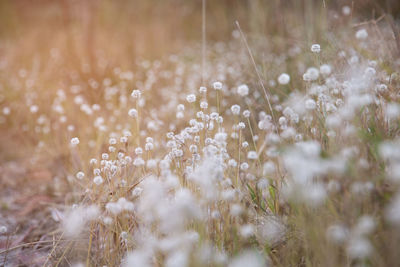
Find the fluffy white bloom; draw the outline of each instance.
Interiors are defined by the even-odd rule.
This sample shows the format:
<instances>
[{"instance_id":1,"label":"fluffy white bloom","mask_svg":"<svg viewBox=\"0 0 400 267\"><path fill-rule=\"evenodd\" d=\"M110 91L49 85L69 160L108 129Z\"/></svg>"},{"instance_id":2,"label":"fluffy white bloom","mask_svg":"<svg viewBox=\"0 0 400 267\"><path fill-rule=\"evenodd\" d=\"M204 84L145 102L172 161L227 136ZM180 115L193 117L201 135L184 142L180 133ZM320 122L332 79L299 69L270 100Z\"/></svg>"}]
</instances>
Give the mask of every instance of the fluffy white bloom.
<instances>
[{"instance_id":1,"label":"fluffy white bloom","mask_svg":"<svg viewBox=\"0 0 400 267\"><path fill-rule=\"evenodd\" d=\"M63 226L65 231L65 235L69 237L75 237L79 235L83 230L87 222L98 218L100 211L98 207L94 205L85 207L81 206L75 207L68 211L63 219Z\"/></svg>"},{"instance_id":2,"label":"fluffy white bloom","mask_svg":"<svg viewBox=\"0 0 400 267\"><path fill-rule=\"evenodd\" d=\"M249 159L253 159L253 160L258 158L256 151L249 151L247 157Z\"/></svg>"},{"instance_id":3,"label":"fluffy white bloom","mask_svg":"<svg viewBox=\"0 0 400 267\"><path fill-rule=\"evenodd\" d=\"M245 84L243 84L239 86L238 85L237 92L240 96L244 96L248 95L249 91L249 89L247 85Z\"/></svg>"},{"instance_id":4,"label":"fluffy white bloom","mask_svg":"<svg viewBox=\"0 0 400 267\"><path fill-rule=\"evenodd\" d=\"M356 236L358 237L353 237L349 242L348 246L347 247L347 254L348 254L350 258L357 259L363 259L368 257L371 253L373 248L369 241L369 240L364 237L360 237Z\"/></svg>"},{"instance_id":5,"label":"fluffy white bloom","mask_svg":"<svg viewBox=\"0 0 400 267\"><path fill-rule=\"evenodd\" d=\"M135 118L138 116L138 113L136 109L133 108L129 110L128 113L129 116Z\"/></svg>"},{"instance_id":6,"label":"fluffy white bloom","mask_svg":"<svg viewBox=\"0 0 400 267\"><path fill-rule=\"evenodd\" d=\"M329 226L326 232L326 236L328 240L329 241L337 244L341 244L345 242L349 235L349 233L348 229L344 226L340 224L336 224Z\"/></svg>"},{"instance_id":7,"label":"fluffy white bloom","mask_svg":"<svg viewBox=\"0 0 400 267\"><path fill-rule=\"evenodd\" d=\"M318 79L319 75L319 70L313 67L309 67L311 68L308 68L306 72L303 76L303 79L306 81L313 81Z\"/></svg>"},{"instance_id":8,"label":"fluffy white bloom","mask_svg":"<svg viewBox=\"0 0 400 267\"><path fill-rule=\"evenodd\" d=\"M4 226L0 226L0 234L4 234L7 233L8 230L6 226L2 225Z\"/></svg>"},{"instance_id":9,"label":"fluffy white bloom","mask_svg":"<svg viewBox=\"0 0 400 267\"><path fill-rule=\"evenodd\" d=\"M343 6L342 9L342 14L346 16L350 15L351 11L351 8L348 6Z\"/></svg>"},{"instance_id":10,"label":"fluffy white bloom","mask_svg":"<svg viewBox=\"0 0 400 267\"><path fill-rule=\"evenodd\" d=\"M278 78L279 85L280 84L285 85L289 83L290 81L290 76L286 73L282 73Z\"/></svg>"},{"instance_id":11,"label":"fluffy white bloom","mask_svg":"<svg viewBox=\"0 0 400 267\"><path fill-rule=\"evenodd\" d=\"M314 53L320 53L321 49L320 45L318 44L313 44L311 47L311 51Z\"/></svg>"},{"instance_id":12,"label":"fluffy white bloom","mask_svg":"<svg viewBox=\"0 0 400 267\"><path fill-rule=\"evenodd\" d=\"M214 82L213 84L213 88L216 90L221 90L223 86L222 83L217 81L218 82Z\"/></svg>"},{"instance_id":13,"label":"fluffy white bloom","mask_svg":"<svg viewBox=\"0 0 400 267\"><path fill-rule=\"evenodd\" d=\"M234 115L239 115L240 113L240 106L236 104L231 106L231 110Z\"/></svg>"},{"instance_id":14,"label":"fluffy white bloom","mask_svg":"<svg viewBox=\"0 0 400 267\"><path fill-rule=\"evenodd\" d=\"M314 110L316 107L316 102L312 99L308 99L305 101L305 105L306 109L310 110Z\"/></svg>"},{"instance_id":15,"label":"fluffy white bloom","mask_svg":"<svg viewBox=\"0 0 400 267\"><path fill-rule=\"evenodd\" d=\"M80 141L79 140L77 137L73 137L75 138L72 138L70 142L72 146L74 146L78 145Z\"/></svg>"},{"instance_id":16,"label":"fluffy white bloom","mask_svg":"<svg viewBox=\"0 0 400 267\"><path fill-rule=\"evenodd\" d=\"M361 29L357 31L355 35L357 39L364 40L367 38L368 38L368 33L365 29Z\"/></svg>"},{"instance_id":17,"label":"fluffy white bloom","mask_svg":"<svg viewBox=\"0 0 400 267\"><path fill-rule=\"evenodd\" d=\"M187 102L192 103L196 101L196 96L193 94L188 94L186 98Z\"/></svg>"},{"instance_id":18,"label":"fluffy white bloom","mask_svg":"<svg viewBox=\"0 0 400 267\"><path fill-rule=\"evenodd\" d=\"M254 251L244 251L237 256L229 263L228 267L241 267L245 266L250 267L267 267L266 263L264 259L261 255Z\"/></svg>"},{"instance_id":19,"label":"fluffy white bloom","mask_svg":"<svg viewBox=\"0 0 400 267\"><path fill-rule=\"evenodd\" d=\"M206 93L207 92L207 88L203 86L201 88L200 86L199 92L202 93Z\"/></svg>"},{"instance_id":20,"label":"fluffy white bloom","mask_svg":"<svg viewBox=\"0 0 400 267\"><path fill-rule=\"evenodd\" d=\"M133 90L131 94L131 98L132 97L136 99L140 97L141 95L141 91L139 90Z\"/></svg>"},{"instance_id":21,"label":"fluffy white bloom","mask_svg":"<svg viewBox=\"0 0 400 267\"><path fill-rule=\"evenodd\" d=\"M325 76L328 76L331 72L332 71L331 66L327 64L324 64L320 66L320 73Z\"/></svg>"},{"instance_id":22,"label":"fluffy white bloom","mask_svg":"<svg viewBox=\"0 0 400 267\"><path fill-rule=\"evenodd\" d=\"M93 182L97 185L99 185L103 183L103 178L102 177L98 175L99 176L94 177Z\"/></svg>"},{"instance_id":23,"label":"fluffy white bloom","mask_svg":"<svg viewBox=\"0 0 400 267\"><path fill-rule=\"evenodd\" d=\"M85 175L84 172L80 171L76 174L76 178L80 180L84 178Z\"/></svg>"}]
</instances>

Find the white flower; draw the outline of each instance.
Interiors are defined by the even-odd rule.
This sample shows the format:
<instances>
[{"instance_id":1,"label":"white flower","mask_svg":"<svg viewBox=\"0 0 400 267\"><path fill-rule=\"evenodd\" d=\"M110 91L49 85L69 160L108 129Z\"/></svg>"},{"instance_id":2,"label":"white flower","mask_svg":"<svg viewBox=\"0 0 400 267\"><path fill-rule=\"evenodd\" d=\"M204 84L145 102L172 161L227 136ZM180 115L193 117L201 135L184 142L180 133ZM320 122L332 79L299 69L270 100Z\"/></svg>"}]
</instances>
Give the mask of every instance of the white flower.
<instances>
[{"instance_id":1,"label":"white flower","mask_svg":"<svg viewBox=\"0 0 400 267\"><path fill-rule=\"evenodd\" d=\"M235 104L236 105L232 105L231 110L234 115L239 115L240 113L240 106Z\"/></svg>"},{"instance_id":2,"label":"white flower","mask_svg":"<svg viewBox=\"0 0 400 267\"><path fill-rule=\"evenodd\" d=\"M96 176L95 178L94 176L93 182L97 185L99 185L103 183L103 178L100 176Z\"/></svg>"},{"instance_id":3,"label":"white flower","mask_svg":"<svg viewBox=\"0 0 400 267\"><path fill-rule=\"evenodd\" d=\"M319 72L318 69L314 68L315 67L310 67L310 69L309 67L304 75L303 74L303 79L306 81L312 81L317 80L319 76Z\"/></svg>"},{"instance_id":4,"label":"white flower","mask_svg":"<svg viewBox=\"0 0 400 267\"><path fill-rule=\"evenodd\" d=\"M289 83L290 81L290 76L286 73L282 73L278 78L279 85L280 84L285 85Z\"/></svg>"},{"instance_id":5,"label":"white flower","mask_svg":"<svg viewBox=\"0 0 400 267\"><path fill-rule=\"evenodd\" d=\"M314 110L316 107L316 102L312 99L307 99L305 102L305 108L309 110Z\"/></svg>"},{"instance_id":6,"label":"white flower","mask_svg":"<svg viewBox=\"0 0 400 267\"><path fill-rule=\"evenodd\" d=\"M357 31L355 35L356 38L360 40L363 40L367 38L368 37L368 33L365 29L361 29Z\"/></svg>"},{"instance_id":7,"label":"white flower","mask_svg":"<svg viewBox=\"0 0 400 267\"><path fill-rule=\"evenodd\" d=\"M257 159L258 157L256 151L249 151L247 157L249 159Z\"/></svg>"},{"instance_id":8,"label":"white flower","mask_svg":"<svg viewBox=\"0 0 400 267\"><path fill-rule=\"evenodd\" d=\"M72 138L70 142L72 146L74 146L78 145L80 141L79 140L77 137L73 137L75 138Z\"/></svg>"},{"instance_id":9,"label":"white flower","mask_svg":"<svg viewBox=\"0 0 400 267\"><path fill-rule=\"evenodd\" d=\"M207 88L202 86L201 88L200 86L199 92L202 93L206 93L207 92Z\"/></svg>"},{"instance_id":10,"label":"white flower","mask_svg":"<svg viewBox=\"0 0 400 267\"><path fill-rule=\"evenodd\" d=\"M245 84L241 84L243 85L238 86L237 91L238 94L243 97L244 96L248 95L249 91L249 89L247 85Z\"/></svg>"},{"instance_id":11,"label":"white flower","mask_svg":"<svg viewBox=\"0 0 400 267\"><path fill-rule=\"evenodd\" d=\"M8 230L6 226L0 226L0 234L4 234L7 233Z\"/></svg>"},{"instance_id":12,"label":"white flower","mask_svg":"<svg viewBox=\"0 0 400 267\"><path fill-rule=\"evenodd\" d=\"M223 85L222 84L221 82L214 82L213 84L213 88L216 90L221 90Z\"/></svg>"},{"instance_id":13,"label":"white flower","mask_svg":"<svg viewBox=\"0 0 400 267\"><path fill-rule=\"evenodd\" d=\"M187 94L186 100L190 103L192 103L196 101L196 96L193 94L189 94L188 96Z\"/></svg>"},{"instance_id":14,"label":"white flower","mask_svg":"<svg viewBox=\"0 0 400 267\"><path fill-rule=\"evenodd\" d=\"M343 15L347 16L350 15L351 11L351 8L348 6L344 6L343 5L342 10Z\"/></svg>"},{"instance_id":15,"label":"white flower","mask_svg":"<svg viewBox=\"0 0 400 267\"><path fill-rule=\"evenodd\" d=\"M138 113L136 109L133 108L129 110L128 115L131 117L136 118L138 115Z\"/></svg>"},{"instance_id":16,"label":"white flower","mask_svg":"<svg viewBox=\"0 0 400 267\"><path fill-rule=\"evenodd\" d=\"M311 47L311 51L314 53L320 53L321 49L320 45L318 44L313 44Z\"/></svg>"},{"instance_id":17,"label":"white flower","mask_svg":"<svg viewBox=\"0 0 400 267\"><path fill-rule=\"evenodd\" d=\"M200 108L203 109L207 109L208 107L208 103L206 101L202 101L200 104Z\"/></svg>"},{"instance_id":18,"label":"white flower","mask_svg":"<svg viewBox=\"0 0 400 267\"><path fill-rule=\"evenodd\" d=\"M141 95L141 91L139 90L133 90L131 94L131 97L136 98L136 99L140 97Z\"/></svg>"},{"instance_id":19,"label":"white flower","mask_svg":"<svg viewBox=\"0 0 400 267\"><path fill-rule=\"evenodd\" d=\"M331 66L327 64L324 64L320 66L320 72L321 74L326 76L330 74L331 72Z\"/></svg>"},{"instance_id":20,"label":"white flower","mask_svg":"<svg viewBox=\"0 0 400 267\"><path fill-rule=\"evenodd\" d=\"M81 171L80 171L76 174L76 178L80 180L84 178L85 174Z\"/></svg>"}]
</instances>

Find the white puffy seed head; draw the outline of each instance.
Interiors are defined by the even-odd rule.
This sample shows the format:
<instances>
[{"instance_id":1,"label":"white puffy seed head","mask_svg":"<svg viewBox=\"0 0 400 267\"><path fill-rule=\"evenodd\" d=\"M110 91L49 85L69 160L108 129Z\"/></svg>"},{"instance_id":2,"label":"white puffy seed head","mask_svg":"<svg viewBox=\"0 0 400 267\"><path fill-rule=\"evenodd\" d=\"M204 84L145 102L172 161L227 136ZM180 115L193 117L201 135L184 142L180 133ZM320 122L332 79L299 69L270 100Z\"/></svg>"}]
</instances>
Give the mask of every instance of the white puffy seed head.
<instances>
[{"instance_id":1,"label":"white puffy seed head","mask_svg":"<svg viewBox=\"0 0 400 267\"><path fill-rule=\"evenodd\" d=\"M138 116L138 113L136 109L133 108L129 110L128 113L129 116L135 118Z\"/></svg>"},{"instance_id":2,"label":"white puffy seed head","mask_svg":"<svg viewBox=\"0 0 400 267\"><path fill-rule=\"evenodd\" d=\"M311 47L311 51L314 53L320 53L321 49L320 45L318 44L313 44Z\"/></svg>"},{"instance_id":3,"label":"white puffy seed head","mask_svg":"<svg viewBox=\"0 0 400 267\"><path fill-rule=\"evenodd\" d=\"M2 234L6 234L8 230L6 226L2 225L1 227L0 225L0 236Z\"/></svg>"},{"instance_id":4,"label":"white puffy seed head","mask_svg":"<svg viewBox=\"0 0 400 267\"><path fill-rule=\"evenodd\" d=\"M110 138L109 140L109 144L111 145L115 145L117 142L118 141L114 138Z\"/></svg>"},{"instance_id":5,"label":"white puffy seed head","mask_svg":"<svg viewBox=\"0 0 400 267\"><path fill-rule=\"evenodd\" d=\"M84 172L80 171L76 174L76 178L80 180L84 178L85 175Z\"/></svg>"},{"instance_id":6,"label":"white puffy seed head","mask_svg":"<svg viewBox=\"0 0 400 267\"><path fill-rule=\"evenodd\" d=\"M258 158L257 153L256 151L249 151L247 157L249 159L254 160Z\"/></svg>"},{"instance_id":7,"label":"white puffy seed head","mask_svg":"<svg viewBox=\"0 0 400 267\"><path fill-rule=\"evenodd\" d=\"M223 86L222 83L217 81L218 82L214 82L213 84L213 88L216 90L221 90Z\"/></svg>"},{"instance_id":8,"label":"white puffy seed head","mask_svg":"<svg viewBox=\"0 0 400 267\"><path fill-rule=\"evenodd\" d=\"M357 31L355 35L357 39L362 40L364 40L368 38L368 33L365 29L361 29Z\"/></svg>"},{"instance_id":9,"label":"white puffy seed head","mask_svg":"<svg viewBox=\"0 0 400 267\"><path fill-rule=\"evenodd\" d=\"M240 106L236 104L231 106L231 110L234 115L239 115L240 113Z\"/></svg>"},{"instance_id":10,"label":"white puffy seed head","mask_svg":"<svg viewBox=\"0 0 400 267\"><path fill-rule=\"evenodd\" d=\"M249 92L249 89L247 85L245 84L241 84L243 85L238 86L237 91L238 94L243 97L243 96L247 96Z\"/></svg>"},{"instance_id":11,"label":"white puffy seed head","mask_svg":"<svg viewBox=\"0 0 400 267\"><path fill-rule=\"evenodd\" d=\"M196 101L196 96L193 94L188 94L186 98L187 102L192 103Z\"/></svg>"},{"instance_id":12,"label":"white puffy seed head","mask_svg":"<svg viewBox=\"0 0 400 267\"><path fill-rule=\"evenodd\" d=\"M133 90L131 94L131 98L132 97L136 99L140 98L141 94L141 91L139 90Z\"/></svg>"},{"instance_id":13,"label":"white puffy seed head","mask_svg":"<svg viewBox=\"0 0 400 267\"><path fill-rule=\"evenodd\" d=\"M72 146L74 146L78 145L80 141L79 140L77 137L73 137L75 138L72 138L70 142Z\"/></svg>"},{"instance_id":14,"label":"white puffy seed head","mask_svg":"<svg viewBox=\"0 0 400 267\"><path fill-rule=\"evenodd\" d=\"M146 151L150 151L154 149L154 144L149 142L145 144L145 149Z\"/></svg>"},{"instance_id":15,"label":"white puffy seed head","mask_svg":"<svg viewBox=\"0 0 400 267\"><path fill-rule=\"evenodd\" d=\"M348 6L343 6L342 9L342 14L346 16L350 15L351 11L351 8Z\"/></svg>"},{"instance_id":16,"label":"white puffy seed head","mask_svg":"<svg viewBox=\"0 0 400 267\"><path fill-rule=\"evenodd\" d=\"M103 183L103 178L102 177L98 175L99 176L95 176L93 180L93 182L97 185L99 185Z\"/></svg>"},{"instance_id":17,"label":"white puffy seed head","mask_svg":"<svg viewBox=\"0 0 400 267\"><path fill-rule=\"evenodd\" d=\"M332 71L331 66L327 64L324 64L320 66L320 73L325 76L328 76L331 72Z\"/></svg>"},{"instance_id":18,"label":"white puffy seed head","mask_svg":"<svg viewBox=\"0 0 400 267\"><path fill-rule=\"evenodd\" d=\"M200 108L203 109L207 109L208 107L208 103L206 101L202 101L200 104Z\"/></svg>"},{"instance_id":19,"label":"white puffy seed head","mask_svg":"<svg viewBox=\"0 0 400 267\"><path fill-rule=\"evenodd\" d=\"M201 88L200 86L199 92L205 94L207 92L207 88L202 86Z\"/></svg>"},{"instance_id":20,"label":"white puffy seed head","mask_svg":"<svg viewBox=\"0 0 400 267\"><path fill-rule=\"evenodd\" d=\"M305 102L305 108L308 110L314 110L316 107L316 102L312 99L307 99Z\"/></svg>"},{"instance_id":21,"label":"white puffy seed head","mask_svg":"<svg viewBox=\"0 0 400 267\"><path fill-rule=\"evenodd\" d=\"M278 80L279 84L284 85L288 84L290 81L290 76L286 73L282 73L278 78Z\"/></svg>"}]
</instances>

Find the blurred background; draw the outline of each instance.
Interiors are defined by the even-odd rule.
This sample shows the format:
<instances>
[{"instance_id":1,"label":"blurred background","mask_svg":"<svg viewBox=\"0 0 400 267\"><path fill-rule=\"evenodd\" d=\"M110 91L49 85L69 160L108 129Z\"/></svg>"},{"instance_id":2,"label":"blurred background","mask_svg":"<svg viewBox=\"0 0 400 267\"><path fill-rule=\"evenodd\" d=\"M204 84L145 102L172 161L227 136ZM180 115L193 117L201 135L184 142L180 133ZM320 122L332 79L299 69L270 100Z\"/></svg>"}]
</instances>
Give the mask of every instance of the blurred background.
<instances>
[{"instance_id":1,"label":"blurred background","mask_svg":"<svg viewBox=\"0 0 400 267\"><path fill-rule=\"evenodd\" d=\"M5 48L9 43L19 52L15 54L16 60L23 62L25 58L57 47L61 53L66 53L70 64L81 66L87 64L95 71L95 57L106 57L108 61L115 61L122 66L139 57L154 59L166 54L177 52L191 42L195 43L201 41L201 0L148 0L144 1L126 0L57 0L1 0L0 5L0 53L5 53ZM212 41L223 41L229 39L235 26L233 22L237 19L248 36L265 36L277 39L292 36L291 30L299 25L303 26L304 32L297 33L299 39L309 43L315 40L321 32L344 23L335 11L341 13L343 5L352 9L352 18L360 15L364 18L377 19L384 13L398 20L400 12L400 0L344 0L340 1L320 0L213 0L207 2L207 40ZM284 48L285 44L275 40L276 49Z\"/></svg>"}]
</instances>

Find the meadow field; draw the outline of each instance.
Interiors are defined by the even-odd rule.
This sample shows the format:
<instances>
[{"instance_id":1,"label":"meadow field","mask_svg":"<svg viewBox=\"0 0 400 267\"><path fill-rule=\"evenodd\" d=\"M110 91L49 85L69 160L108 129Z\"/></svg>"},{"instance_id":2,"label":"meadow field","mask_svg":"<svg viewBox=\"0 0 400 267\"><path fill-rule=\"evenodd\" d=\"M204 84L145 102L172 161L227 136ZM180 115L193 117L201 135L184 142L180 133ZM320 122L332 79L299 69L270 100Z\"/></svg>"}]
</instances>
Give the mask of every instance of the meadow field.
<instances>
[{"instance_id":1,"label":"meadow field","mask_svg":"<svg viewBox=\"0 0 400 267\"><path fill-rule=\"evenodd\" d=\"M200 267L335 266L400 266L400 2L394 0L59 0L1 0L0 9L0 266Z\"/></svg>"}]
</instances>

